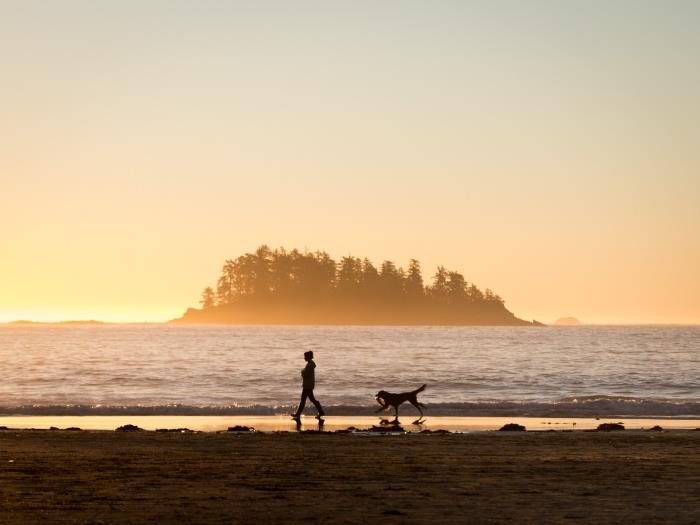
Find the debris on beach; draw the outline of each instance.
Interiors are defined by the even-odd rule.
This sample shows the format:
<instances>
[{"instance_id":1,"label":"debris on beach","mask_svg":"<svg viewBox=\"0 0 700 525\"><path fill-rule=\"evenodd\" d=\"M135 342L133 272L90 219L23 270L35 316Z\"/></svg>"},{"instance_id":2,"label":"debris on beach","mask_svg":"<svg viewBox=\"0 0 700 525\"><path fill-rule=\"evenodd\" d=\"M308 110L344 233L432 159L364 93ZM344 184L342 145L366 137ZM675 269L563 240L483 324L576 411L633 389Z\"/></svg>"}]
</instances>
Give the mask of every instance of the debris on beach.
<instances>
[{"instance_id":1,"label":"debris on beach","mask_svg":"<svg viewBox=\"0 0 700 525\"><path fill-rule=\"evenodd\" d=\"M438 429L432 430L428 429L424 429L419 432L421 434L447 434L452 433L448 430L444 429Z\"/></svg>"},{"instance_id":2,"label":"debris on beach","mask_svg":"<svg viewBox=\"0 0 700 525\"><path fill-rule=\"evenodd\" d=\"M606 431L604 432L613 431L621 431L626 429L622 423L602 423L597 427L597 431Z\"/></svg>"},{"instance_id":3,"label":"debris on beach","mask_svg":"<svg viewBox=\"0 0 700 525\"><path fill-rule=\"evenodd\" d=\"M357 432L361 430L353 426L350 426L345 429L341 429L335 430L335 433L348 434L348 433Z\"/></svg>"},{"instance_id":4,"label":"debris on beach","mask_svg":"<svg viewBox=\"0 0 700 525\"><path fill-rule=\"evenodd\" d=\"M241 425L236 425L232 427L228 427L227 432L255 432L255 428Z\"/></svg>"},{"instance_id":5,"label":"debris on beach","mask_svg":"<svg viewBox=\"0 0 700 525\"><path fill-rule=\"evenodd\" d=\"M68 427L64 430L69 431L82 431L82 429L78 427Z\"/></svg>"},{"instance_id":6,"label":"debris on beach","mask_svg":"<svg viewBox=\"0 0 700 525\"><path fill-rule=\"evenodd\" d=\"M135 425L130 424L126 424L115 429L115 431L120 432L140 432L145 430Z\"/></svg>"},{"instance_id":7,"label":"debris on beach","mask_svg":"<svg viewBox=\"0 0 700 525\"><path fill-rule=\"evenodd\" d=\"M386 425L376 426L374 425L370 428L365 431L369 432L381 433L400 432L406 432L404 428L400 426L401 425L397 423L390 425Z\"/></svg>"},{"instance_id":8,"label":"debris on beach","mask_svg":"<svg viewBox=\"0 0 700 525\"><path fill-rule=\"evenodd\" d=\"M526 427L525 426L514 423L508 423L497 430L502 431L526 431Z\"/></svg>"}]
</instances>

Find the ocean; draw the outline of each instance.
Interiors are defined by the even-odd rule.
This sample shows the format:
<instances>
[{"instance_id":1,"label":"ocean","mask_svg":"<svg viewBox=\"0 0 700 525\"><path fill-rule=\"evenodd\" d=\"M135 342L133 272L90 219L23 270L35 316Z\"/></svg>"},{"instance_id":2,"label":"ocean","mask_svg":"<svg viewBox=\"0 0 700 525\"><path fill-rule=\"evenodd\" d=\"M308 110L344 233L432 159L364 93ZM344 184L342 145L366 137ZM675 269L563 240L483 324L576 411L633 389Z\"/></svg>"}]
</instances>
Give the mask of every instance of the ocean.
<instances>
[{"instance_id":1,"label":"ocean","mask_svg":"<svg viewBox=\"0 0 700 525\"><path fill-rule=\"evenodd\" d=\"M56 326L0 326L0 415L271 415L288 413L299 400L304 351L314 350L316 365L316 395L330 415L368 415L378 407L373 396L381 389L393 392L408 391L427 383L427 389L419 396L429 415L452 416L653 417L692 418L700 417L700 327L629 326L531 327L186 326L154 325ZM415 410L407 405L401 413Z\"/></svg>"}]
</instances>

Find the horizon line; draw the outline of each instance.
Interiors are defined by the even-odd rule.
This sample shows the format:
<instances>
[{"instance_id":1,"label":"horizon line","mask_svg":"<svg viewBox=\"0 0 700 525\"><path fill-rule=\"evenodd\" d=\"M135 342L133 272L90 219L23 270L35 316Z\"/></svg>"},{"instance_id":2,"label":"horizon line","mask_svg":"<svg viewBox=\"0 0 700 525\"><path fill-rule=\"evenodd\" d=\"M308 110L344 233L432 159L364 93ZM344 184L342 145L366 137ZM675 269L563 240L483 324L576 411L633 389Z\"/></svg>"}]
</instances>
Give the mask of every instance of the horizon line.
<instances>
[{"instance_id":1,"label":"horizon line","mask_svg":"<svg viewBox=\"0 0 700 525\"><path fill-rule=\"evenodd\" d=\"M50 321L20 319L9 321L0 321L0 326L38 325L121 325L170 324L171 320L155 321L142 320L126 321L106 321L91 319L71 319ZM588 327L623 326L631 327L636 326L696 327L700 326L700 322L682 323L650 322L642 322L616 323L612 322L594 323L579 322L573 325L557 325L556 322L549 323L538 321L545 326L551 327L572 328L584 326ZM217 323L183 323L184 326L296 326L362 326L347 324L328 325L322 324L293 324L255 323L239 324ZM492 325L435 325L431 324L391 325L363 325L366 326L418 326L475 327Z\"/></svg>"}]
</instances>

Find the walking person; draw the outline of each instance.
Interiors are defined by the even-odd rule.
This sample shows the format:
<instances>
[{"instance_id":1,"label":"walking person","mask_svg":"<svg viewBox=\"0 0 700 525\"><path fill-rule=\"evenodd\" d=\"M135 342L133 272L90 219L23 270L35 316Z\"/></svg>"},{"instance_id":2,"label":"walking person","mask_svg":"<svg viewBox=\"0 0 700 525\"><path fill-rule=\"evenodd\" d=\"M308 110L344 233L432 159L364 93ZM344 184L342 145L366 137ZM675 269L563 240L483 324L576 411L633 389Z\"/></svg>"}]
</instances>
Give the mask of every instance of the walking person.
<instances>
[{"instance_id":1,"label":"walking person","mask_svg":"<svg viewBox=\"0 0 700 525\"><path fill-rule=\"evenodd\" d=\"M315 369L316 365L313 359L313 351L308 351L304 353L304 358L307 363L305 367L301 372L302 380L302 391L300 403L295 414L291 414L292 418L299 420L306 403L307 397L314 404L318 412L316 418L320 421L325 414L321 405L315 397L313 392L315 385Z\"/></svg>"}]
</instances>

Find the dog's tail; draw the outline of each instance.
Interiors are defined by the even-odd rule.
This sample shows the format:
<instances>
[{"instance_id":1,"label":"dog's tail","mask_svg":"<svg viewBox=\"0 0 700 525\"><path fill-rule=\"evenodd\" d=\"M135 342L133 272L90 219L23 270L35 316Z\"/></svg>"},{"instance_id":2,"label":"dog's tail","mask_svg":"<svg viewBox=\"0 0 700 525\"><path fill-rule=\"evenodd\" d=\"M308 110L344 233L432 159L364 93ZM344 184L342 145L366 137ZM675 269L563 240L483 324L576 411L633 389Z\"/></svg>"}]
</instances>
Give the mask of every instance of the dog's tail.
<instances>
[{"instance_id":1,"label":"dog's tail","mask_svg":"<svg viewBox=\"0 0 700 525\"><path fill-rule=\"evenodd\" d=\"M428 385L424 384L423 385L414 391L414 393L418 393L424 391Z\"/></svg>"}]
</instances>

